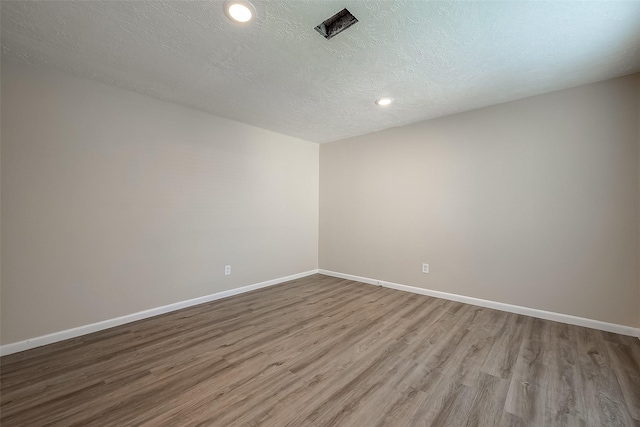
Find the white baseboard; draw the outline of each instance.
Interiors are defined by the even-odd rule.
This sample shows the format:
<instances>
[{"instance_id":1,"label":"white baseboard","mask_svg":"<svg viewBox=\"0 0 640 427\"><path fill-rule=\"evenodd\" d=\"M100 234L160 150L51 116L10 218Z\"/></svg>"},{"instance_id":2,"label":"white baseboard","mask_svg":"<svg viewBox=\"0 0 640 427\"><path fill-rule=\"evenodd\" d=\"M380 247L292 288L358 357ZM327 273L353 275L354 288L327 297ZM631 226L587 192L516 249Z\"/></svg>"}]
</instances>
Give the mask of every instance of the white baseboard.
<instances>
[{"instance_id":1,"label":"white baseboard","mask_svg":"<svg viewBox=\"0 0 640 427\"><path fill-rule=\"evenodd\" d=\"M518 314L574 325L586 327L640 338L640 329L628 326L616 324L565 314L552 312L476 298L410 286L342 273L320 269L318 273L326 275L404 291L444 299L475 305Z\"/></svg>"},{"instance_id":2,"label":"white baseboard","mask_svg":"<svg viewBox=\"0 0 640 427\"><path fill-rule=\"evenodd\" d=\"M286 282L318 273L318 269L266 281L220 292L159 307L154 308L131 314L58 332L0 346L0 356L2 356L27 350L106 329L143 319L159 315L208 302L217 300Z\"/></svg>"}]
</instances>

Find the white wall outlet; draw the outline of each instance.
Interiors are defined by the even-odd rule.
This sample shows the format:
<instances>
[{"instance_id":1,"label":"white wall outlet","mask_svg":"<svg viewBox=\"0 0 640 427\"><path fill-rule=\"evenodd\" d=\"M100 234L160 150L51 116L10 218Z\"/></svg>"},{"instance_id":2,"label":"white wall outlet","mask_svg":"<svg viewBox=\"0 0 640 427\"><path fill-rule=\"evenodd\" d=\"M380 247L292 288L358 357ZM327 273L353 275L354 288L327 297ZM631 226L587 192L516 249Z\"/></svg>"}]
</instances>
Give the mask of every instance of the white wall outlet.
<instances>
[{"instance_id":1,"label":"white wall outlet","mask_svg":"<svg viewBox=\"0 0 640 427\"><path fill-rule=\"evenodd\" d=\"M422 266L422 272L425 273L429 273L429 264L423 263Z\"/></svg>"},{"instance_id":2,"label":"white wall outlet","mask_svg":"<svg viewBox=\"0 0 640 427\"><path fill-rule=\"evenodd\" d=\"M230 265L226 265L225 267L224 274L226 275L230 275L231 273L231 267Z\"/></svg>"}]
</instances>

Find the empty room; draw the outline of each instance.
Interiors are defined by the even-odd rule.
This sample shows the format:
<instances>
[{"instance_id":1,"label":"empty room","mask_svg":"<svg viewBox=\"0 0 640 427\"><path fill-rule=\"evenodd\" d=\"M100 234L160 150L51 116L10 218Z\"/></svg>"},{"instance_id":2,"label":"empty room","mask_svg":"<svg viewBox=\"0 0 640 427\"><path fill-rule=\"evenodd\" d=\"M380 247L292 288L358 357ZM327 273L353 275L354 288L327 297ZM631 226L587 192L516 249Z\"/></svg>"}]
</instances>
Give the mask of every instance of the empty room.
<instances>
[{"instance_id":1,"label":"empty room","mask_svg":"<svg viewBox=\"0 0 640 427\"><path fill-rule=\"evenodd\" d=\"M1 58L0 67L0 426L314 426L479 426L640 426L640 1L214 0L210 1L0 1Z\"/></svg>"}]
</instances>

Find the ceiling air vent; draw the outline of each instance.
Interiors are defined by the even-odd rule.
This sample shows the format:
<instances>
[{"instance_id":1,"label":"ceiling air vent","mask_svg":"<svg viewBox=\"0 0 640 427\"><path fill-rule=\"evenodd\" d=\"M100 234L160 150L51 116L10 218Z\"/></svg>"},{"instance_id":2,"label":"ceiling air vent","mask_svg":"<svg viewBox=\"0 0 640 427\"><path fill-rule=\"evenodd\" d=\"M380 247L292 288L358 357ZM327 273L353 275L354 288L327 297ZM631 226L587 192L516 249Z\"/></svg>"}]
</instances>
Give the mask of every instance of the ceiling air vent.
<instances>
[{"instance_id":1,"label":"ceiling air vent","mask_svg":"<svg viewBox=\"0 0 640 427\"><path fill-rule=\"evenodd\" d=\"M358 19L354 16L345 8L341 11L324 21L314 29L327 39L330 39L348 28L358 22Z\"/></svg>"}]
</instances>

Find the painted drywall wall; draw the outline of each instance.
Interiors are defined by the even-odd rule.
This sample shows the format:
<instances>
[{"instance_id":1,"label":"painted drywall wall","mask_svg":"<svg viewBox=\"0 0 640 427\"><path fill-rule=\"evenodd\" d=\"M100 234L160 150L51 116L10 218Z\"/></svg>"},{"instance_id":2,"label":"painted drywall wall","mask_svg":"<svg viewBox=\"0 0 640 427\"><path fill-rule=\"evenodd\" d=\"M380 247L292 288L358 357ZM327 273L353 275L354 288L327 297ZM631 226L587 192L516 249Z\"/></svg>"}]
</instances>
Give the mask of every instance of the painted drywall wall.
<instances>
[{"instance_id":1,"label":"painted drywall wall","mask_svg":"<svg viewBox=\"0 0 640 427\"><path fill-rule=\"evenodd\" d=\"M1 196L2 220L2 344L6 344L213 293L317 268L318 204L318 145L159 101L105 85L44 70L25 67L6 60L2 62L2 192ZM232 265L232 275L224 276L224 265Z\"/></svg>"},{"instance_id":2,"label":"painted drywall wall","mask_svg":"<svg viewBox=\"0 0 640 427\"><path fill-rule=\"evenodd\" d=\"M2 147L2 88L0 83L0 344L2 340L2 310L1 312L2 304L2 269L1 267L2 263L1 244L2 228L1 226L2 222L1 218L2 206L1 195L2 183L1 185L2 177L2 173L1 169L2 161L1 157ZM2 78L1 66L2 62L1 55L0 57L0 82Z\"/></svg>"},{"instance_id":3,"label":"painted drywall wall","mask_svg":"<svg viewBox=\"0 0 640 427\"><path fill-rule=\"evenodd\" d=\"M402 284L583 317L628 326L637 326L638 306L640 189L639 184L638 103L639 75L597 83L321 145L320 154L320 268ZM430 273L421 273L421 263L430 263Z\"/></svg>"}]
</instances>

